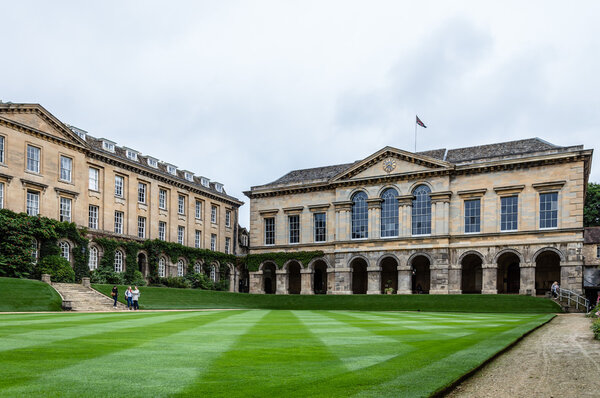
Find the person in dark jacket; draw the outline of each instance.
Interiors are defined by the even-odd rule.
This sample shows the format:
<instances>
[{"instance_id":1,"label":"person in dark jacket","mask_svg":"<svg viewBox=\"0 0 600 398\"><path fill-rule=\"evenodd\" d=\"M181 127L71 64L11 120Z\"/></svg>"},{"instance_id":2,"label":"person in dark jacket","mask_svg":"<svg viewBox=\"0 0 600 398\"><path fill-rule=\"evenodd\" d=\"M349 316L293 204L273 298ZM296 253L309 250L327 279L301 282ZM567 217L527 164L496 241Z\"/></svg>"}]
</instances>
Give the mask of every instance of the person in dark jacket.
<instances>
[{"instance_id":1,"label":"person in dark jacket","mask_svg":"<svg viewBox=\"0 0 600 398\"><path fill-rule=\"evenodd\" d=\"M114 300L114 304L113 305L115 309L117 306L118 293L118 289L116 285L112 287L111 295Z\"/></svg>"}]
</instances>

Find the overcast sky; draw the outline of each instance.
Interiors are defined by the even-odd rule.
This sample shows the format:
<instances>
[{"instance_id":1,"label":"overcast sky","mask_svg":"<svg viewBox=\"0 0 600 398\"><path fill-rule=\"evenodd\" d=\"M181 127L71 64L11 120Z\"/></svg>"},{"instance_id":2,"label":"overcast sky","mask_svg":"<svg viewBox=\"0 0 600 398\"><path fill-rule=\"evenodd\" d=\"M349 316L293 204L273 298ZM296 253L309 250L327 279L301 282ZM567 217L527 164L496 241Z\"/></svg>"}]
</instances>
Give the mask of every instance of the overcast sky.
<instances>
[{"instance_id":1,"label":"overcast sky","mask_svg":"<svg viewBox=\"0 0 600 398\"><path fill-rule=\"evenodd\" d=\"M306 1L38 1L2 1L0 100L41 104L62 121L86 130L96 137L104 137L225 184L228 193L248 202L242 191L272 181L291 170L349 162L363 158L387 145L413 151L415 113L429 126L420 130L416 149L456 148L538 136L556 145L582 145L596 149L590 181L600 182L599 136L600 116L600 1L586 1ZM240 208L240 224L248 226L248 204Z\"/></svg>"}]
</instances>

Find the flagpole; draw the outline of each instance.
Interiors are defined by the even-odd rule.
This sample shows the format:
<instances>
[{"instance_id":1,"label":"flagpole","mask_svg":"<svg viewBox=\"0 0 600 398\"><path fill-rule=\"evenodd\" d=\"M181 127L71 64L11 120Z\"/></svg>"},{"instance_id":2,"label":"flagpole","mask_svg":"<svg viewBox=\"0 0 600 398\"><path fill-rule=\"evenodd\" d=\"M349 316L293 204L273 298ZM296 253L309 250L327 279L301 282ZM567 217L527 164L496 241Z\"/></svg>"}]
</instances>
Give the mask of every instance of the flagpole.
<instances>
[{"instance_id":1,"label":"flagpole","mask_svg":"<svg viewBox=\"0 0 600 398\"><path fill-rule=\"evenodd\" d=\"M417 146L417 124L415 121L415 128L414 145L414 149L415 147L414 151L416 154Z\"/></svg>"}]
</instances>

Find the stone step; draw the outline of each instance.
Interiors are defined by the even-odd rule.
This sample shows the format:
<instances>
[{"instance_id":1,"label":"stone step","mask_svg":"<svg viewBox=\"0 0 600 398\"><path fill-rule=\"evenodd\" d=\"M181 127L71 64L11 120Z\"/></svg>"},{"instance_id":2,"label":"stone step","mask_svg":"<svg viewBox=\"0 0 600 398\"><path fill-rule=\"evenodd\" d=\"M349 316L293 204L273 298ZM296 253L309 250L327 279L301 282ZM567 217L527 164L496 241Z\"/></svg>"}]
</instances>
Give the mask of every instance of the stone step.
<instances>
[{"instance_id":1,"label":"stone step","mask_svg":"<svg viewBox=\"0 0 600 398\"><path fill-rule=\"evenodd\" d=\"M113 299L102 294L89 287L83 286L78 284L56 283L52 283L52 287L59 292L63 299L63 308L75 311L117 311L128 310L124 304L117 302L117 308L113 308Z\"/></svg>"}]
</instances>

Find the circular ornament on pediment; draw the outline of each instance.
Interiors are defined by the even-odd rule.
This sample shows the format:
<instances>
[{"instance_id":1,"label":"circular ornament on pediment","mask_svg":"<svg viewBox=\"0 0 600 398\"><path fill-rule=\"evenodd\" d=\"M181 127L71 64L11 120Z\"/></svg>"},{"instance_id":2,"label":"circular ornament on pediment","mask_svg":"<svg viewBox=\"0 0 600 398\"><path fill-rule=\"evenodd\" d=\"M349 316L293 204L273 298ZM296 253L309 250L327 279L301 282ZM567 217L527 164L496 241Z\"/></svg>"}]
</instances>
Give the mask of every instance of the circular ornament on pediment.
<instances>
[{"instance_id":1,"label":"circular ornament on pediment","mask_svg":"<svg viewBox=\"0 0 600 398\"><path fill-rule=\"evenodd\" d=\"M390 157L390 158L385 159L383 162L383 170L388 173L391 173L396 167L396 161L395 159Z\"/></svg>"}]
</instances>

